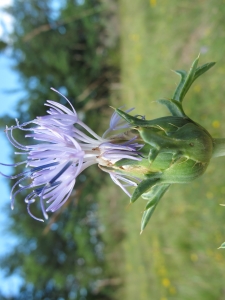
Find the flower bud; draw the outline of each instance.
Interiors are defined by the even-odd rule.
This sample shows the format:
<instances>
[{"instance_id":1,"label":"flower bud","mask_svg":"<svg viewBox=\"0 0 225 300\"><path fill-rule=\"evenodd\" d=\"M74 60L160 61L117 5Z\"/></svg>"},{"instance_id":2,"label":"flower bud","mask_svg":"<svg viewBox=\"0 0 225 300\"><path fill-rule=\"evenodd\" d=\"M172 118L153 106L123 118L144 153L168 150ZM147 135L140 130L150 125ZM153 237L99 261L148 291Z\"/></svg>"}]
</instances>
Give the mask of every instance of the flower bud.
<instances>
[{"instance_id":1,"label":"flower bud","mask_svg":"<svg viewBox=\"0 0 225 300\"><path fill-rule=\"evenodd\" d=\"M195 122L185 114L182 105L183 100L192 83L201 75L211 68L216 63L209 63L197 68L198 62L198 57L194 62L189 72L181 71L175 71L182 77L176 89L172 99L161 99L157 101L166 106L172 115L152 120L147 120L143 117L141 118L133 116L119 109L116 109L117 114L126 121L134 132L139 134L139 143L144 143L144 147L140 150L143 160L136 162L137 161L122 160L116 163L116 166L121 168L125 172L129 172L133 175L139 176L142 180L135 189L131 198L131 202L135 202L140 196L148 201L143 216L141 226L141 233L149 220L159 201L171 184L176 183L187 183L197 178L203 174L207 168L212 157L220 156L225 154L225 139L213 139L207 130Z\"/></svg>"}]
</instances>

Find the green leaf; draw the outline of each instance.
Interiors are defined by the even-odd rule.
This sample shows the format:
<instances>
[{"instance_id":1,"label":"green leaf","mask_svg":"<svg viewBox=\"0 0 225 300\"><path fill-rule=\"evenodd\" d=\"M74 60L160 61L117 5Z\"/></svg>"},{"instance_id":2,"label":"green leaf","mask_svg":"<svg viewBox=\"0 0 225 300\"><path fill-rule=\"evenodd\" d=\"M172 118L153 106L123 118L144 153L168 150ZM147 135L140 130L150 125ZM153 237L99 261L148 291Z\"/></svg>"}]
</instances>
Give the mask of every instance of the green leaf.
<instances>
[{"instance_id":1,"label":"green leaf","mask_svg":"<svg viewBox=\"0 0 225 300\"><path fill-rule=\"evenodd\" d=\"M165 103L166 101L170 102L174 109L175 109L176 106L177 114L181 114L178 116L169 116L158 118L153 120L149 120L141 119L134 117L119 109L115 109L115 111L120 117L124 119L130 124L135 127L150 128L154 128L159 130L160 126L163 130L167 131L171 131L171 127L174 127L170 124L173 124L178 127L181 127L187 123L190 122L188 118L185 114L182 109L182 105L181 103L173 99L169 100L162 99L157 101L160 103L167 105Z\"/></svg>"},{"instance_id":2,"label":"green leaf","mask_svg":"<svg viewBox=\"0 0 225 300\"><path fill-rule=\"evenodd\" d=\"M149 198L149 201L146 206L146 209L143 214L141 224L141 234L149 221L156 207L164 194L167 190L169 188L170 184L165 184L163 185L156 186L151 189L149 193L144 194L142 197L145 199Z\"/></svg>"},{"instance_id":3,"label":"green leaf","mask_svg":"<svg viewBox=\"0 0 225 300\"><path fill-rule=\"evenodd\" d=\"M199 59L199 55L194 61L187 75L183 84L183 86L180 93L179 99L176 100L179 100L181 103L183 100L183 99L190 87L193 82L194 78L198 63Z\"/></svg>"},{"instance_id":4,"label":"green leaf","mask_svg":"<svg viewBox=\"0 0 225 300\"><path fill-rule=\"evenodd\" d=\"M220 247L217 249L225 249L225 242L223 243L222 243Z\"/></svg>"},{"instance_id":5,"label":"green leaf","mask_svg":"<svg viewBox=\"0 0 225 300\"><path fill-rule=\"evenodd\" d=\"M148 120L138 118L130 115L123 111L119 109L115 109L115 111L120 117L124 119L131 125L135 127L139 126L142 127L149 127L153 125L155 123L152 121L146 121Z\"/></svg>"},{"instance_id":6,"label":"green leaf","mask_svg":"<svg viewBox=\"0 0 225 300\"><path fill-rule=\"evenodd\" d=\"M180 100L180 95L182 91L185 81L185 80L187 76L187 72L183 70L175 70L175 74L176 73L181 76L180 82L177 87L173 96L173 99L179 101L180 101L179 98Z\"/></svg>"},{"instance_id":7,"label":"green leaf","mask_svg":"<svg viewBox=\"0 0 225 300\"><path fill-rule=\"evenodd\" d=\"M213 138L213 152L212 157L216 157L225 156L225 138Z\"/></svg>"},{"instance_id":8,"label":"green leaf","mask_svg":"<svg viewBox=\"0 0 225 300\"><path fill-rule=\"evenodd\" d=\"M147 204L145 209L147 209L154 205L164 194L166 192L170 185L169 184L166 184L162 185L158 185L153 187L149 192L142 195L142 198L148 200L149 200Z\"/></svg>"},{"instance_id":9,"label":"green leaf","mask_svg":"<svg viewBox=\"0 0 225 300\"><path fill-rule=\"evenodd\" d=\"M173 116L182 117L186 117L186 116L183 110L182 105L179 101L172 99L161 99L157 100L157 102L166 106Z\"/></svg>"},{"instance_id":10,"label":"green leaf","mask_svg":"<svg viewBox=\"0 0 225 300\"><path fill-rule=\"evenodd\" d=\"M133 203L144 193L153 186L159 181L159 178L150 178L146 179L140 182L140 183L135 190L131 198L131 202Z\"/></svg>"},{"instance_id":11,"label":"green leaf","mask_svg":"<svg viewBox=\"0 0 225 300\"><path fill-rule=\"evenodd\" d=\"M209 62L211 63L207 63L197 68L194 76L193 82L200 76L210 69L211 68L217 63L215 62Z\"/></svg>"},{"instance_id":12,"label":"green leaf","mask_svg":"<svg viewBox=\"0 0 225 300\"><path fill-rule=\"evenodd\" d=\"M143 231L150 219L155 209L157 204L147 210L145 211L144 212L142 217L141 226L141 230L140 234L142 234Z\"/></svg>"},{"instance_id":13,"label":"green leaf","mask_svg":"<svg viewBox=\"0 0 225 300\"><path fill-rule=\"evenodd\" d=\"M181 102L183 101L184 97L194 81L201 75L203 74L216 64L213 62L207 63L199 67L197 67L199 59L199 55L194 61L188 73L182 70L176 70L175 72L181 76L181 79L175 92L173 96L173 100L175 100ZM173 115L174 112L172 107L172 110L168 106L167 104L167 106Z\"/></svg>"}]
</instances>

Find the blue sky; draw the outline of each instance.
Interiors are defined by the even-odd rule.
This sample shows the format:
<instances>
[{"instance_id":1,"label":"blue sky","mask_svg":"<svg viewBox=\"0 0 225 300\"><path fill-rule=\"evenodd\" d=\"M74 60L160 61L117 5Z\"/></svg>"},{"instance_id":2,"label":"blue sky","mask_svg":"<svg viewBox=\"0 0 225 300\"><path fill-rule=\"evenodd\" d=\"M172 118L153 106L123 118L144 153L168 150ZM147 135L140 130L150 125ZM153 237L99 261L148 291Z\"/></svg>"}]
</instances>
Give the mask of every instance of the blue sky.
<instances>
[{"instance_id":1,"label":"blue sky","mask_svg":"<svg viewBox=\"0 0 225 300\"><path fill-rule=\"evenodd\" d=\"M15 105L22 97L23 93L20 86L18 74L12 69L13 61L10 55L10 49L8 49L0 54L0 117L8 113L12 118L16 118ZM7 212L10 208L10 201L9 197L10 193L8 182L8 180L0 175L0 189L1 193L0 202L0 257L2 255L14 247L18 242L17 238L11 234L6 230L7 225L10 221ZM12 31L13 23L13 19L2 10L5 6L12 4L13 0L0 0L0 39L10 43L10 32ZM6 295L11 296L17 293L22 282L22 279L16 275L8 278L4 278L4 274L0 267L0 291ZM0 130L0 162L5 163L12 163L10 160L10 154L12 153L12 149L5 135L4 130ZM60 1L52 0L52 6L54 7L56 15L58 9L64 4L64 0ZM12 169L0 166L0 171L9 175L12 173ZM78 3L82 4L84 0L78 0ZM20 90L17 92L11 92L16 90Z\"/></svg>"},{"instance_id":2,"label":"blue sky","mask_svg":"<svg viewBox=\"0 0 225 300\"><path fill-rule=\"evenodd\" d=\"M17 101L22 97L22 93L12 93L11 91L20 88L18 75L11 68L13 62L10 56L9 50L6 51L0 54L0 117L5 114L10 114L12 118L16 117L14 108ZM10 206L9 192L10 194L9 186L6 179L0 175L0 189L1 193L0 202L0 256L1 256L8 251L18 243L17 238L11 234L6 230L7 225L10 221L6 212L6 211ZM1 292L9 296L17 293L21 280L17 275L8 278L4 278L4 273L0 269L0 288ZM0 38L8 42L9 38L8 32L10 32L12 25L12 19L1 10L2 7L11 3L11 0L1 0L0 5ZM10 163L10 154L12 150L3 130L1 130L0 133L0 162ZM4 171L1 166L0 170L4 172L10 173L10 169Z\"/></svg>"},{"instance_id":3,"label":"blue sky","mask_svg":"<svg viewBox=\"0 0 225 300\"><path fill-rule=\"evenodd\" d=\"M11 69L12 61L7 54L2 53L4 54L0 54L0 117L6 113L11 115L13 119L15 116L15 112L14 108L16 103L22 95L22 93L8 93L14 89L19 88L19 82L17 74ZM0 189L1 193L0 202L0 255L7 253L7 251L17 244L17 239L8 233L5 227L9 221L10 222L6 213L6 208L10 206L10 201L9 196L10 192L8 184L6 178L0 176ZM8 295L15 294L18 290L19 285L21 281L17 276L12 276L11 278L3 279L3 274L4 273L0 272L0 290ZM0 150L1 148L0 162L10 163L10 154L12 150L3 130L0 130ZM0 170L9 174L11 169L4 170L2 166Z\"/></svg>"}]
</instances>

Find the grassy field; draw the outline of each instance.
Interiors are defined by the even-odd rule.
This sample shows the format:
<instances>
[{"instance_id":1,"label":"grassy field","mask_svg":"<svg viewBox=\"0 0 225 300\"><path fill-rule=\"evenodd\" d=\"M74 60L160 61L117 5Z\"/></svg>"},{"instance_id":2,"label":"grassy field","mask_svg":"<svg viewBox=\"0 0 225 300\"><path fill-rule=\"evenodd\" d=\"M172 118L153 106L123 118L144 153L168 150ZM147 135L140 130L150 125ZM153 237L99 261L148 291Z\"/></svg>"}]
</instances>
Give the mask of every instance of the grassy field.
<instances>
[{"instance_id":1,"label":"grassy field","mask_svg":"<svg viewBox=\"0 0 225 300\"><path fill-rule=\"evenodd\" d=\"M108 260L111 267L115 268L115 275L121 279L122 285L114 299L145 300L193 299L204 300L225 299L225 250L217 250L221 243L225 241L225 208L221 207L219 203L225 203L225 177L224 172L225 158L213 159L205 175L189 185L175 185L171 187L160 203L144 233L140 236L140 223L144 205L143 200L139 199L135 204L127 208L128 201L117 188L111 186L102 191L100 197L108 198L101 201L102 215L106 221L107 244L109 255ZM125 103L127 107L135 106L138 114L145 115L148 120L160 116L166 115L166 109L155 102L159 98L172 96L178 77L171 69L187 69L197 55L201 52L200 64L212 61L217 61L216 66L205 75L197 80L185 100L185 110L192 118L205 127L215 137L225 137L225 125L223 121L225 117L225 54L225 1L219 0L214 1L140 0L119 0L121 28L121 102L112 104L119 106Z\"/></svg>"}]
</instances>

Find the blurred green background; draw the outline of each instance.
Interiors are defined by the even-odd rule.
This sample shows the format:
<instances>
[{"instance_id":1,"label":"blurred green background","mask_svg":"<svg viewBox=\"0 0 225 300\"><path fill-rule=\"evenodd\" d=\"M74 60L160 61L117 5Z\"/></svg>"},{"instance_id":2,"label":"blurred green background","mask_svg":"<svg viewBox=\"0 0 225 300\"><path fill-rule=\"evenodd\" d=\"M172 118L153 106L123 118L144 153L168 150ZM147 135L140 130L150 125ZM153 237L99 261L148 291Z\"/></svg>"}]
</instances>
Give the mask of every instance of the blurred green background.
<instances>
[{"instance_id":1,"label":"blurred green background","mask_svg":"<svg viewBox=\"0 0 225 300\"><path fill-rule=\"evenodd\" d=\"M17 109L21 123L45 113L44 102L48 98L66 103L48 89L53 86L65 94L84 118L86 123L101 135L107 127L112 111L108 105L116 107L123 105L136 108L136 112L150 119L168 114L166 109L155 102L159 98L172 96L175 86L179 79L172 69L188 69L194 59L201 52L200 64L216 60L216 66L196 81L186 97L184 106L188 115L203 126L215 137L224 137L225 123L224 95L225 91L225 1L217 0L178 1L174 0L109 0L57 1L60 5L56 8L54 1L16 1L9 10L16 20L11 39L15 66L21 77L21 83L27 94L20 102ZM10 217L15 221L8 227L20 238L20 246L2 259L2 265L9 274L17 272L26 280L19 294L9 299L107 299L152 300L193 299L206 300L225 299L224 275L225 251L217 249L225 239L225 209L218 204L224 203L225 195L224 157L212 161L204 176L189 185L174 185L163 198L143 234L140 237L140 223L144 205L140 198L134 205L128 207L129 201L120 189L94 166L80 176L71 198L59 213L52 215L48 223L41 224L27 216L23 195L18 196L16 207ZM11 119L6 115L1 121L1 126L13 124ZM18 132L16 138L23 139L22 135Z\"/></svg>"}]
</instances>

